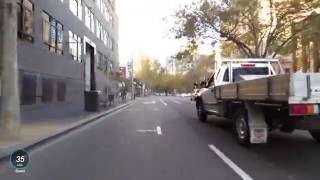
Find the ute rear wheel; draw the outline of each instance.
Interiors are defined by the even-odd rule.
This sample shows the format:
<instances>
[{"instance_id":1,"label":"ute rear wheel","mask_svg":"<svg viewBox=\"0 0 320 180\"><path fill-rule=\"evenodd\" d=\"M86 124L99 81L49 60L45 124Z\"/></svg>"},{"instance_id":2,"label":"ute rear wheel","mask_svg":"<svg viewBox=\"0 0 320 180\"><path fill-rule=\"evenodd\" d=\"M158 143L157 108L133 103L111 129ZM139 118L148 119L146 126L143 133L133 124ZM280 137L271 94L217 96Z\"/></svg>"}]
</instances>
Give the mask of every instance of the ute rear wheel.
<instances>
[{"instance_id":1,"label":"ute rear wheel","mask_svg":"<svg viewBox=\"0 0 320 180\"><path fill-rule=\"evenodd\" d=\"M205 112L204 107L201 101L198 101L197 104L197 113L199 121L204 122L208 121L207 120L207 113Z\"/></svg>"},{"instance_id":2,"label":"ute rear wheel","mask_svg":"<svg viewBox=\"0 0 320 180\"><path fill-rule=\"evenodd\" d=\"M241 145L245 145L246 146L250 145L250 130L248 122L247 113L245 110L240 110L236 115L234 122L234 127L235 133L237 137L238 141Z\"/></svg>"},{"instance_id":3,"label":"ute rear wheel","mask_svg":"<svg viewBox=\"0 0 320 180\"><path fill-rule=\"evenodd\" d=\"M309 132L314 139L315 140L319 143L320 143L320 130L309 130Z\"/></svg>"}]
</instances>

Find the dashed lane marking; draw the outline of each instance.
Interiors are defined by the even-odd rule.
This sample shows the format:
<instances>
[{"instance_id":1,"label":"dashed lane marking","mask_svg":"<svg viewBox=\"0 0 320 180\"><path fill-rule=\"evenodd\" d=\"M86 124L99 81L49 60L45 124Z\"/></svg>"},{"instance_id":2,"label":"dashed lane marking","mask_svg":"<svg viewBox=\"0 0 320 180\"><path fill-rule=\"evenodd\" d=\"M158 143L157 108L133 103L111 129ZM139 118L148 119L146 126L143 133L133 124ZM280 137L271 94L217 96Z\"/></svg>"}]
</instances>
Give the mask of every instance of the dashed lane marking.
<instances>
[{"instance_id":1,"label":"dashed lane marking","mask_svg":"<svg viewBox=\"0 0 320 180\"><path fill-rule=\"evenodd\" d=\"M162 131L160 126L157 126L156 131L157 129L157 134L160 135L162 135Z\"/></svg>"},{"instance_id":2,"label":"dashed lane marking","mask_svg":"<svg viewBox=\"0 0 320 180\"><path fill-rule=\"evenodd\" d=\"M164 105L167 106L168 104L161 99L160 98L160 102Z\"/></svg>"},{"instance_id":3,"label":"dashed lane marking","mask_svg":"<svg viewBox=\"0 0 320 180\"><path fill-rule=\"evenodd\" d=\"M150 132L155 133L159 134L157 135L162 135L162 131L160 126L157 126L156 129L143 129L137 130L137 132L144 133Z\"/></svg>"},{"instance_id":4,"label":"dashed lane marking","mask_svg":"<svg viewBox=\"0 0 320 180\"><path fill-rule=\"evenodd\" d=\"M176 100L170 100L173 102L177 104L181 104L182 103Z\"/></svg>"},{"instance_id":5,"label":"dashed lane marking","mask_svg":"<svg viewBox=\"0 0 320 180\"><path fill-rule=\"evenodd\" d=\"M143 104L148 105L152 104L156 104L156 101L154 100L150 102L143 102Z\"/></svg>"},{"instance_id":6,"label":"dashed lane marking","mask_svg":"<svg viewBox=\"0 0 320 180\"><path fill-rule=\"evenodd\" d=\"M254 180L245 172L231 160L222 152L216 147L214 145L210 144L211 145L208 145L210 149L218 155L230 168L234 171L244 180Z\"/></svg>"}]
</instances>

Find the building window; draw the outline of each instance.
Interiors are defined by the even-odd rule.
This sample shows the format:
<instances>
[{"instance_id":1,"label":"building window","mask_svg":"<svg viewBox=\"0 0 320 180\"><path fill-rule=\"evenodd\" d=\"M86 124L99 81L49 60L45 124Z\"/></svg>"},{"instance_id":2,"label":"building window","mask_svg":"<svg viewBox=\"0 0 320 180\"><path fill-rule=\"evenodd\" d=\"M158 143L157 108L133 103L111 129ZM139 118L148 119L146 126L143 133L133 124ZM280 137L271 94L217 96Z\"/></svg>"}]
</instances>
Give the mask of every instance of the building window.
<instances>
[{"instance_id":1,"label":"building window","mask_svg":"<svg viewBox=\"0 0 320 180\"><path fill-rule=\"evenodd\" d=\"M110 17L109 8L108 7L104 2L103 5L104 3L103 7L102 12L106 20L109 22Z\"/></svg>"},{"instance_id":2,"label":"building window","mask_svg":"<svg viewBox=\"0 0 320 180\"><path fill-rule=\"evenodd\" d=\"M21 85L22 83L21 94L21 101L22 105L29 105L36 104L36 93L37 81L37 77L33 75L29 75L23 74L22 76Z\"/></svg>"},{"instance_id":3,"label":"building window","mask_svg":"<svg viewBox=\"0 0 320 180\"><path fill-rule=\"evenodd\" d=\"M104 33L103 34L104 37L103 38L104 43L107 47L108 41L108 34L106 30L103 30Z\"/></svg>"},{"instance_id":4,"label":"building window","mask_svg":"<svg viewBox=\"0 0 320 180\"><path fill-rule=\"evenodd\" d=\"M88 28L93 32L94 32L94 16L91 10L86 6L85 7L85 23Z\"/></svg>"},{"instance_id":5,"label":"building window","mask_svg":"<svg viewBox=\"0 0 320 180\"><path fill-rule=\"evenodd\" d=\"M32 1L28 0L19 0L18 3L17 15L18 21L18 29L19 37L30 41L33 41L33 17L34 7Z\"/></svg>"},{"instance_id":6,"label":"building window","mask_svg":"<svg viewBox=\"0 0 320 180\"><path fill-rule=\"evenodd\" d=\"M42 78L42 98L41 98L43 103L48 103L53 101L53 80L48 78Z\"/></svg>"},{"instance_id":7,"label":"building window","mask_svg":"<svg viewBox=\"0 0 320 180\"><path fill-rule=\"evenodd\" d=\"M98 52L97 61L97 67L98 69L103 70L103 63L104 57L102 53L100 52Z\"/></svg>"},{"instance_id":8,"label":"building window","mask_svg":"<svg viewBox=\"0 0 320 180\"><path fill-rule=\"evenodd\" d=\"M42 13L43 21L43 40L48 49L52 52L59 54L63 54L63 25L46 13L44 12Z\"/></svg>"},{"instance_id":9,"label":"building window","mask_svg":"<svg viewBox=\"0 0 320 180\"><path fill-rule=\"evenodd\" d=\"M103 41L103 30L102 25L98 20L97 23L97 37L101 40Z\"/></svg>"},{"instance_id":10,"label":"building window","mask_svg":"<svg viewBox=\"0 0 320 180\"><path fill-rule=\"evenodd\" d=\"M81 20L82 18L82 11L81 0L70 0L70 8L71 12Z\"/></svg>"},{"instance_id":11,"label":"building window","mask_svg":"<svg viewBox=\"0 0 320 180\"><path fill-rule=\"evenodd\" d=\"M70 31L69 32L69 52L75 61L82 62L81 57L82 54L81 47L82 42L81 37Z\"/></svg>"},{"instance_id":12,"label":"building window","mask_svg":"<svg viewBox=\"0 0 320 180\"><path fill-rule=\"evenodd\" d=\"M66 82L63 80L59 80L57 84L57 100L60 102L64 102L66 99Z\"/></svg>"},{"instance_id":13,"label":"building window","mask_svg":"<svg viewBox=\"0 0 320 180\"><path fill-rule=\"evenodd\" d=\"M105 56L104 55L103 69L106 73L109 69L108 66L109 66L108 63L109 61L107 57Z\"/></svg>"}]
</instances>

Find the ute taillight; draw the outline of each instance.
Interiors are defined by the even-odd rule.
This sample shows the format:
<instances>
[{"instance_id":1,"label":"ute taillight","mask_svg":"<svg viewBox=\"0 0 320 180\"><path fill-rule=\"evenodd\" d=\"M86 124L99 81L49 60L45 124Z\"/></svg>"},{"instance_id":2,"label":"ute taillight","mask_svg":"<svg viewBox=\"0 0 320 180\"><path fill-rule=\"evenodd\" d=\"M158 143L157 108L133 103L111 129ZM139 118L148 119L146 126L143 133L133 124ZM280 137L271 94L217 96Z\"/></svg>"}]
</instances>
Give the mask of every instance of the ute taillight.
<instances>
[{"instance_id":1,"label":"ute taillight","mask_svg":"<svg viewBox=\"0 0 320 180\"><path fill-rule=\"evenodd\" d=\"M257 65L253 64L241 64L241 67L255 67Z\"/></svg>"},{"instance_id":2,"label":"ute taillight","mask_svg":"<svg viewBox=\"0 0 320 180\"><path fill-rule=\"evenodd\" d=\"M291 105L290 106L290 115L312 115L319 114L319 105L315 104L293 104Z\"/></svg>"}]
</instances>

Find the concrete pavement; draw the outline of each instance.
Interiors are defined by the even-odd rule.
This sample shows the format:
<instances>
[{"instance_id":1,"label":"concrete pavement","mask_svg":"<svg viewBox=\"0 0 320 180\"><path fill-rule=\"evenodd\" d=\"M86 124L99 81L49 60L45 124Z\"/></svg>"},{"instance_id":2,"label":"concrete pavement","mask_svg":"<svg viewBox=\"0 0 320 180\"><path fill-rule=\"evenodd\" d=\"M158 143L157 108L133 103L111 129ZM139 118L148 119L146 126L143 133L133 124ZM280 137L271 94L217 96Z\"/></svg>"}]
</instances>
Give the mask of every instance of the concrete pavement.
<instances>
[{"instance_id":1,"label":"concrete pavement","mask_svg":"<svg viewBox=\"0 0 320 180\"><path fill-rule=\"evenodd\" d=\"M30 150L31 158L31 163L25 174L15 174L7 162L1 162L0 167L0 179L46 179L50 180L89 179L105 179L118 180L131 179L148 180L152 179L167 180L186 180L191 179L200 180L224 179L228 180L239 179L263 179L267 180L274 179L317 179L320 174L318 167L320 146L304 133L300 132L290 135L279 133L272 134L267 145L257 146L246 148L238 145L232 133L230 123L211 117L208 123L200 123L197 119L194 104L187 99L175 97L150 97L137 100L134 104L118 112L103 117L96 121L48 143Z\"/></svg>"}]
</instances>

